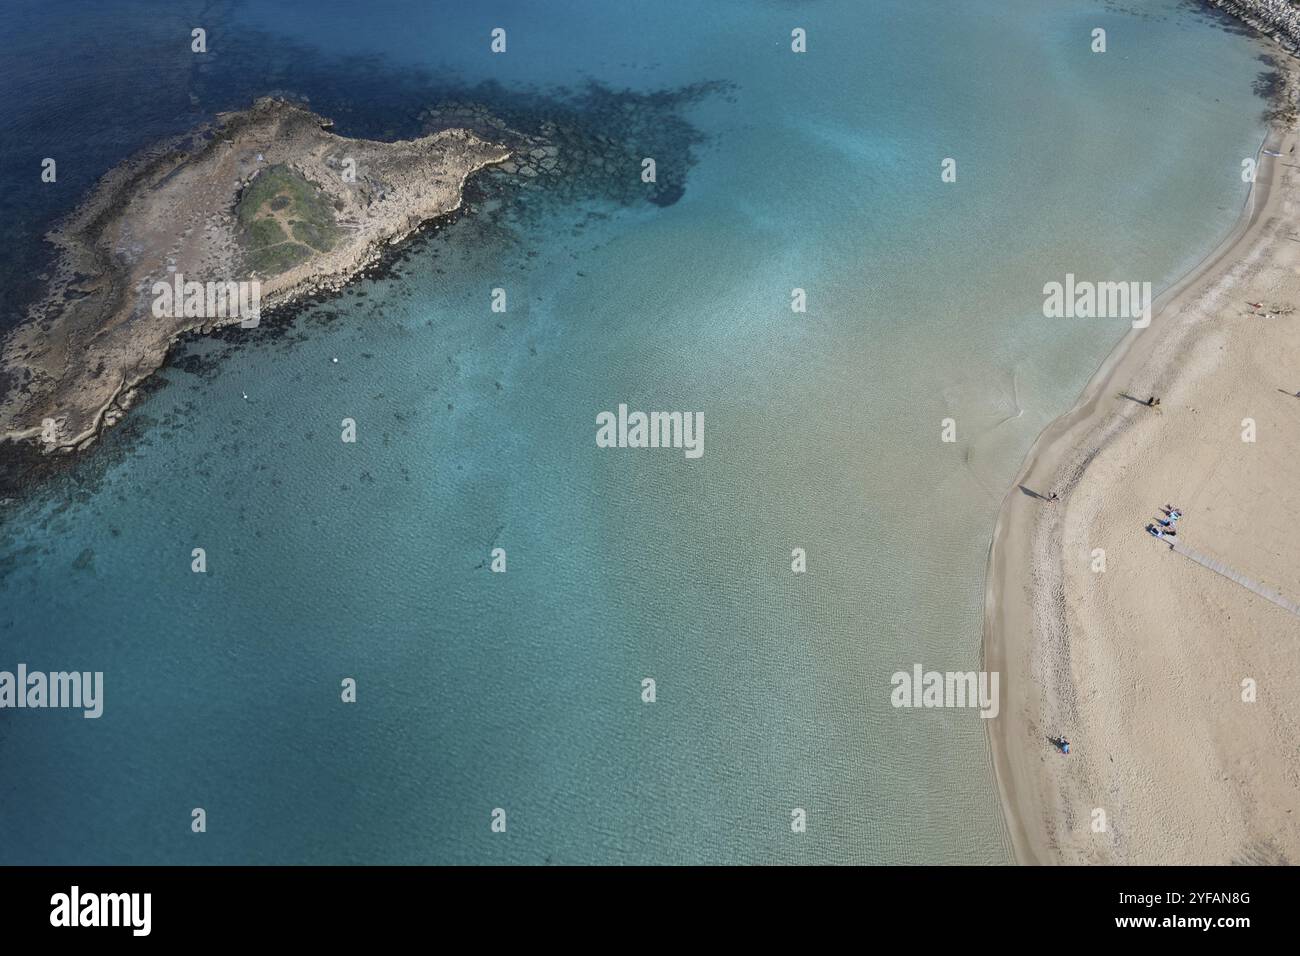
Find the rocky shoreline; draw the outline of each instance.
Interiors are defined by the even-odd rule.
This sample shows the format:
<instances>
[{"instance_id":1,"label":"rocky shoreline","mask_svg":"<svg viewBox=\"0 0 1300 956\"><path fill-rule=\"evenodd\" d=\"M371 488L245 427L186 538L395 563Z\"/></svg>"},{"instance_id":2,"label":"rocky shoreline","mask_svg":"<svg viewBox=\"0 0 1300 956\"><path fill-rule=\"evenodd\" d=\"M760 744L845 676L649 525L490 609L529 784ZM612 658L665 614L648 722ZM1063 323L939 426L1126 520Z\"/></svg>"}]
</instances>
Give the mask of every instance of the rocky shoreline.
<instances>
[{"instance_id":1,"label":"rocky shoreline","mask_svg":"<svg viewBox=\"0 0 1300 956\"><path fill-rule=\"evenodd\" d=\"M40 274L41 297L0 346L0 505L89 460L73 452L96 443L108 427L136 420L126 413L165 381L165 366L187 340L210 336L236 343L290 325L303 307L328 300L342 287L360 278L387 274L431 228L442 229L473 210L482 235L508 242L520 223L561 208L574 208L573 234L618 207L671 206L682 197L695 152L708 138L680 115L685 106L708 97L732 95L726 83L706 82L647 95L592 85L559 98L525 92L507 95L491 84L430 96L405 123L376 142L334 136L331 122L312 112L296 94L258 98L251 109L218 115L216 122L157 143L105 173L81 204L45 237L57 247L47 274ZM357 158L365 149L408 150L407 164L416 163L422 143L433 160L459 142L485 144L489 160L468 164L450 192L409 223L394 221L391 234L355 248L347 258L318 256L292 281L263 279L261 334L239 328L238 320L179 320L155 326L149 312L151 283L183 273L186 279L238 279L251 271L241 257L235 226L240 201L262 170L278 162L302 171L303 178L336 194L340 149ZM188 226L174 223L142 245L131 224L149 221L149 204L185 210L184 203L158 203L157 196L210 187L196 172L220 144L238 137L243 147L222 146L243 161L225 170L230 186L193 204ZM398 192L377 164L360 163L355 189L366 212ZM659 159L659 181L643 183L639 165L646 154ZM60 416L57 442L42 441L43 418ZM254 151L255 139L273 131L276 147ZM290 156L289 142L318 144ZM109 368L126 374L106 381ZM207 241L187 246L196 234Z\"/></svg>"},{"instance_id":2,"label":"rocky shoreline","mask_svg":"<svg viewBox=\"0 0 1300 956\"><path fill-rule=\"evenodd\" d=\"M1235 17L1261 32L1270 36L1289 52L1294 54L1300 51L1300 10L1287 0L1207 0L1211 5Z\"/></svg>"},{"instance_id":3,"label":"rocky shoreline","mask_svg":"<svg viewBox=\"0 0 1300 956\"><path fill-rule=\"evenodd\" d=\"M466 181L475 171L511 159L511 149L464 129L446 129L413 140L390 143L341 138L330 131L330 121L286 100L263 98L247 110L220 115L215 124L154 148L110 171L81 206L48 237L60 251L46 294L3 345L0 373L8 387L0 400L0 441L20 442L45 452L70 452L90 445L101 431L119 421L143 384L163 363L173 343L183 336L241 322L237 315L158 315L152 288L177 276L202 283L258 282L262 308L274 308L305 297L337 290L378 260L382 251L427 223L459 210ZM252 184L269 169L282 170L328 218L328 239L304 243L298 231L312 225L293 220L293 234L274 244L296 253L278 269L254 269L239 203Z\"/></svg>"}]
</instances>

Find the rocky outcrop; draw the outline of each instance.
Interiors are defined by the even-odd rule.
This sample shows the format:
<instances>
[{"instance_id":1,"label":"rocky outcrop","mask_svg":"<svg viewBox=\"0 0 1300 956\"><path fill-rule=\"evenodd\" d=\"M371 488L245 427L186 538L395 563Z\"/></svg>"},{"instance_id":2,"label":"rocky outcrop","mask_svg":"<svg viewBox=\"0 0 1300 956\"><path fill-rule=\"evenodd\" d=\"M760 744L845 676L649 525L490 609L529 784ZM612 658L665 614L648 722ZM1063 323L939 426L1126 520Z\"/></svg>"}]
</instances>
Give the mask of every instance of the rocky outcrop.
<instances>
[{"instance_id":1,"label":"rocky outcrop","mask_svg":"<svg viewBox=\"0 0 1300 956\"><path fill-rule=\"evenodd\" d=\"M185 333L240 323L242 316L208 310L159 310L154 286L182 277L185 282L221 284L258 282L261 309L343 285L378 258L381 250L428 222L458 210L467 178L481 168L511 159L511 149L464 129L446 129L412 140L389 143L343 138L330 131L331 122L295 104L267 98L247 110L221 115L216 123L126 162L105 176L84 204L48 237L61 252L47 293L28 320L9 336L0 355L0 379L11 383L0 403L0 440L34 440L44 451L69 451L85 446L122 416L140 385L162 365L173 342ZM292 180L312 190L312 208L335 212L330 241L301 247L309 253L263 275L251 270L245 235L235 215L241 196L257 176L273 167L292 171Z\"/></svg>"},{"instance_id":2,"label":"rocky outcrop","mask_svg":"<svg viewBox=\"0 0 1300 956\"><path fill-rule=\"evenodd\" d=\"M1288 0L1208 0L1212 5L1227 12L1273 38L1292 54L1300 50L1300 11Z\"/></svg>"}]
</instances>

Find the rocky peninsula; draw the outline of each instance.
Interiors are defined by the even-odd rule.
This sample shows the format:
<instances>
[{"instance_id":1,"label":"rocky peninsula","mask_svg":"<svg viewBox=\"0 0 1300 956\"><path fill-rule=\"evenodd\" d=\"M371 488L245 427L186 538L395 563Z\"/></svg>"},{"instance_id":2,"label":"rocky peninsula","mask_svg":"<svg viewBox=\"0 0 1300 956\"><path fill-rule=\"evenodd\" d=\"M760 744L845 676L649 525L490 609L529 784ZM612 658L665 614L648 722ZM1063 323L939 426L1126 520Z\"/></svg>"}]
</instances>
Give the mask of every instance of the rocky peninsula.
<instances>
[{"instance_id":1,"label":"rocky peninsula","mask_svg":"<svg viewBox=\"0 0 1300 956\"><path fill-rule=\"evenodd\" d=\"M92 443L101 430L117 422L133 401L137 387L162 365L172 344L183 334L233 324L250 325L246 309L236 313L237 302L263 309L340 286L377 259L381 249L459 207L467 177L484 167L511 159L511 149L463 128L445 129L417 139L389 143L345 138L331 132L331 122L294 103L265 97L246 110L219 115L214 123L149 151L108 172L85 202L48 236L60 252L45 295L0 349L0 441L33 440L44 451L70 452ZM228 289L231 308L212 308L214 287L219 297ZM206 298L179 294L192 287L208 289Z\"/></svg>"}]
</instances>

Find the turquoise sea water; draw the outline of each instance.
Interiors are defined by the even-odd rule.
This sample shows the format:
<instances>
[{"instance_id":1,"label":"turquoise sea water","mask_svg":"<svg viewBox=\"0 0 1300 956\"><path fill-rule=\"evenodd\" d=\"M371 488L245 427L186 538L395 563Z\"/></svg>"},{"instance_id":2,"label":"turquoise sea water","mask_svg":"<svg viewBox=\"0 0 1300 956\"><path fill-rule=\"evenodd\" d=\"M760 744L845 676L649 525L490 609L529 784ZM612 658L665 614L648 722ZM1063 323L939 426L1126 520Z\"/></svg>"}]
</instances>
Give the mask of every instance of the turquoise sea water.
<instances>
[{"instance_id":1,"label":"turquoise sea water","mask_svg":"<svg viewBox=\"0 0 1300 956\"><path fill-rule=\"evenodd\" d=\"M69 29L96 56L56 63L53 86L32 83L47 7L19 4L2 53L10 88L41 86L44 99L8 98L0 122L29 146L4 150L7 177L54 141L78 146L71 181L88 183L133 149L267 90L301 94L354 135L413 135L419 110L463 89L523 113L582 109L651 143L682 198L664 207L599 188L569 192L486 187L463 219L413 243L393 271L301 312L290 325L187 344L147 400L67 474L6 505L0 532L0 668L103 670L105 715L0 710L0 863L241 862L1008 862L1010 850L977 712L892 710L889 677L896 670L978 667L984 563L997 506L1033 436L1071 403L1127 322L1043 319L1041 285L1065 275L1169 284L1218 243L1246 197L1239 166L1262 139L1259 47L1184 3L719 2L622 4L323 4L245 3L169 11L131 3ZM705 455L595 448L595 414L618 406L704 412ZM77 96L110 62L123 91L121 129ZM29 227L76 201L72 190L13 211ZM214 59L194 67L187 35L207 17ZM486 52L493 26L508 28L507 55ZM508 573L487 571L491 548L507 549ZM809 53L790 53L790 29L808 30ZM357 679L358 703L339 702L342 678ZM208 574L190 573L192 548L207 550ZM808 550L808 574L790 573L794 547ZM1089 51L1092 28L1107 29L1108 52ZM791 808L807 809L807 833L791 833ZM808 291L808 313L790 312L793 287ZM191 808L207 810L208 832L190 832ZM508 312L489 311L494 287L508 290ZM357 443L340 442L341 419L357 421ZM957 159L957 183L939 181L945 157ZM955 419L958 442L940 442L942 419ZM642 678L656 679L657 702L641 702ZM490 832L496 807L507 810L507 833Z\"/></svg>"}]
</instances>

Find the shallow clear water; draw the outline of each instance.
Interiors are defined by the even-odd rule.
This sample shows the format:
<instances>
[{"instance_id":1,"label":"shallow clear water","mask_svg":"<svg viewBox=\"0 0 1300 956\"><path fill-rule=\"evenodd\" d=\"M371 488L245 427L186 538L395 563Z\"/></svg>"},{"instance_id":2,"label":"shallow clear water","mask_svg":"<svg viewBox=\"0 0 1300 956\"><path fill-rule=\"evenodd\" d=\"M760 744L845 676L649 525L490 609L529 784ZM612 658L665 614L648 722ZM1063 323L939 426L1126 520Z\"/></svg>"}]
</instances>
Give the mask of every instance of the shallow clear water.
<instances>
[{"instance_id":1,"label":"shallow clear water","mask_svg":"<svg viewBox=\"0 0 1300 956\"><path fill-rule=\"evenodd\" d=\"M281 328L188 344L155 392L68 474L8 505L0 536L0 668L104 670L105 715L0 710L0 862L1007 862L1010 853L977 711L891 709L889 675L913 666L959 671L978 667L984 563L996 508L1033 436L1074 399L1127 322L1042 318L1042 285L1065 275L1169 284L1213 247L1234 221L1246 193L1239 166L1261 140L1258 47L1182 4L884 3L499 4L454 14L427 4L320 4L307 19L278 3L239 3L214 15L212 62L169 68L124 54L137 42L161 48L199 22L124 4L111 27L82 22L74 42L119 45L122 55L55 64L85 87L110 58L135 97L120 108L135 126L82 149L89 182L132 149L267 89L300 93L352 135L411 135L419 108L493 78L501 109L579 109L647 137L685 193L668 207L630 200L602 185L566 192L486 185L467 217L413 243L391 276L364 280ZM595 414L618 406L704 412L705 455L595 448ZM0 120L41 152L44 135L69 143L98 113L54 88L37 125L32 100L9 97ZM76 200L71 192L17 210L31 224ZM29 32L57 13L21 4L14 14ZM510 52L491 58L486 33L507 25ZM808 29L809 53L789 53L791 27ZM507 574L485 568L492 547L507 549ZM1089 52L1092 27L1108 29L1108 53ZM793 547L807 548L808 574L790 573ZM191 808L207 809L208 833L190 833ZM358 680L358 703L339 702L342 678ZM507 289L508 313L489 311L491 288ZM807 289L808 313L791 313L791 288ZM207 550L208 574L190 573L193 547ZM791 833L793 807L809 811L808 833ZM508 810L507 834L489 831L494 807ZM957 183L939 181L943 158L958 159ZM341 419L357 421L357 443L340 442ZM641 703L642 678L657 680L657 702ZM946 417L956 419L957 443L939 441Z\"/></svg>"}]
</instances>

